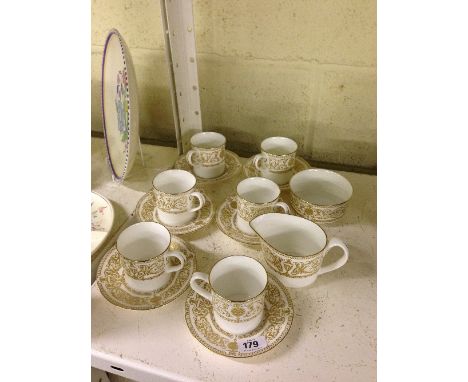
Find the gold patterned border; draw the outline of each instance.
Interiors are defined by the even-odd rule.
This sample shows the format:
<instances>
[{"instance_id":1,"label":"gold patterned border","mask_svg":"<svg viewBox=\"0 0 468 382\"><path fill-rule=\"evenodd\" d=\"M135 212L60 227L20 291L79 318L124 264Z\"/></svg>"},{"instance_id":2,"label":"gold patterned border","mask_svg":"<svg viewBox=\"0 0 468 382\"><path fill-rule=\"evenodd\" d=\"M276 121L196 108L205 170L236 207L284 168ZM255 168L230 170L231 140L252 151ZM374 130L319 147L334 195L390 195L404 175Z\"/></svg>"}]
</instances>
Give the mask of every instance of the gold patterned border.
<instances>
[{"instance_id":1,"label":"gold patterned border","mask_svg":"<svg viewBox=\"0 0 468 382\"><path fill-rule=\"evenodd\" d=\"M247 177L256 177L261 176L260 172L259 172L252 163L255 155L251 157L244 163L243 168L244 175ZM295 164L292 171L292 175L298 172L311 168L308 162L307 162L302 158L296 155L295 160ZM281 190L289 190L289 183L284 184L279 186Z\"/></svg>"},{"instance_id":2,"label":"gold patterned border","mask_svg":"<svg viewBox=\"0 0 468 382\"><path fill-rule=\"evenodd\" d=\"M157 308L170 303L183 293L188 287L190 283L190 279L196 268L196 260L194 252L188 244L178 237L173 236L170 248L172 250L179 250L185 255L186 259L184 267L179 271L172 275L168 284L157 291L146 293L137 292L128 286L125 281L121 259L118 253L115 245L104 255L98 267L96 281L101 293L105 299L114 305L127 309L136 310L145 310Z\"/></svg>"},{"instance_id":3,"label":"gold patterned border","mask_svg":"<svg viewBox=\"0 0 468 382\"><path fill-rule=\"evenodd\" d=\"M234 335L221 330L214 320L213 313L213 309L211 303L193 291L190 292L185 303L185 316L188 328L192 334L203 346L216 353L225 356L239 358L250 357L264 353L270 350L279 344L286 336L292 324L294 313L293 305L291 297L287 289L272 275L268 273L268 283L266 288L265 301L265 317L259 327L251 332L243 335ZM265 336L268 343L267 347L251 353L242 353L238 351L237 340L252 337L254 336Z\"/></svg>"},{"instance_id":4,"label":"gold patterned border","mask_svg":"<svg viewBox=\"0 0 468 382\"><path fill-rule=\"evenodd\" d=\"M294 257L286 256L263 241L262 242L262 250L264 258L268 265L280 275L291 278L301 278L313 276L320 270L324 255L323 250L311 257Z\"/></svg>"},{"instance_id":5,"label":"gold patterned border","mask_svg":"<svg viewBox=\"0 0 468 382\"><path fill-rule=\"evenodd\" d=\"M291 204L297 213L308 220L320 222L332 222L342 217L345 213L349 200L339 204L333 205L317 205L304 200L298 196L291 190L290 194Z\"/></svg>"},{"instance_id":6,"label":"gold patterned border","mask_svg":"<svg viewBox=\"0 0 468 382\"><path fill-rule=\"evenodd\" d=\"M192 146L193 153L192 158L192 162L197 165L201 165L206 167L210 167L215 166L221 163L225 160L225 145L215 148L208 148L210 149L197 147Z\"/></svg>"},{"instance_id":7,"label":"gold patterned border","mask_svg":"<svg viewBox=\"0 0 468 382\"><path fill-rule=\"evenodd\" d=\"M212 202L204 192L203 194L205 197L205 204L200 210L196 211L196 215L194 220L182 226L165 226L170 232L172 234L178 235L190 233L198 230L208 225L214 217L215 213L214 206ZM162 224L159 220L154 220L153 216L153 212L156 207L153 191L149 191L139 201L136 208L136 216L139 221L153 221Z\"/></svg>"},{"instance_id":8,"label":"gold patterned border","mask_svg":"<svg viewBox=\"0 0 468 382\"><path fill-rule=\"evenodd\" d=\"M216 222L220 230L225 234L231 238L237 241L245 244L256 245L260 245L260 239L256 234L255 236L246 234L240 230L238 228L235 222L237 211L237 199L236 195L231 195L233 196L228 197L225 201L219 208L216 215Z\"/></svg>"},{"instance_id":9,"label":"gold patterned border","mask_svg":"<svg viewBox=\"0 0 468 382\"><path fill-rule=\"evenodd\" d=\"M294 168L295 165L296 151L292 153L279 155L272 154L262 150L263 158L265 160L267 169L274 173L278 173L287 172Z\"/></svg>"},{"instance_id":10,"label":"gold patterned border","mask_svg":"<svg viewBox=\"0 0 468 382\"><path fill-rule=\"evenodd\" d=\"M197 180L197 185L206 184L223 181L231 178L237 174L242 166L240 162L239 157L234 153L228 150L225 150L225 172L217 178L208 179L199 177L194 174ZM193 170L187 161L185 155L181 155L176 161L174 165L174 169L180 169L188 171L193 174Z\"/></svg>"}]
</instances>

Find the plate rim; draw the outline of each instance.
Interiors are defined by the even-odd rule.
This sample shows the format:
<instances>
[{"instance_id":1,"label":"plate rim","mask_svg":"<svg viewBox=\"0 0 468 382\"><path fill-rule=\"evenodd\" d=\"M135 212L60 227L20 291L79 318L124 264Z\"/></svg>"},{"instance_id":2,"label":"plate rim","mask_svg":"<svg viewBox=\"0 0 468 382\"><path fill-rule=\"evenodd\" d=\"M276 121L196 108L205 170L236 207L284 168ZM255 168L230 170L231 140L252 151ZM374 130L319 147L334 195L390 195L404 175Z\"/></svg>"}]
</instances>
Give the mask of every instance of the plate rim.
<instances>
[{"instance_id":1,"label":"plate rim","mask_svg":"<svg viewBox=\"0 0 468 382\"><path fill-rule=\"evenodd\" d=\"M124 39L120 33L116 28L112 28L108 33L105 42L101 66L101 112L104 136L106 146L107 160L113 176L119 182L123 180L127 174L132 140L132 123L130 93L130 86L127 86L127 91L128 95L127 100L129 113L128 120L129 132L128 130L127 147L125 153L125 162L123 170L120 176L116 173L110 152L109 141L108 143L107 132L104 103L104 76L106 57L110 40L114 35L118 38L121 49L121 54L125 68L129 78L129 67L126 63L130 61L126 56L126 53L130 54Z\"/></svg>"},{"instance_id":2,"label":"plate rim","mask_svg":"<svg viewBox=\"0 0 468 382\"><path fill-rule=\"evenodd\" d=\"M108 238L111 232L114 225L115 219L115 213L114 208L110 200L101 194L97 192L93 191L90 192L94 194L102 199L110 206L110 210L112 214L112 221L111 228L106 234L99 244L95 249L91 251L91 259L93 262L96 253L101 247Z\"/></svg>"}]
</instances>

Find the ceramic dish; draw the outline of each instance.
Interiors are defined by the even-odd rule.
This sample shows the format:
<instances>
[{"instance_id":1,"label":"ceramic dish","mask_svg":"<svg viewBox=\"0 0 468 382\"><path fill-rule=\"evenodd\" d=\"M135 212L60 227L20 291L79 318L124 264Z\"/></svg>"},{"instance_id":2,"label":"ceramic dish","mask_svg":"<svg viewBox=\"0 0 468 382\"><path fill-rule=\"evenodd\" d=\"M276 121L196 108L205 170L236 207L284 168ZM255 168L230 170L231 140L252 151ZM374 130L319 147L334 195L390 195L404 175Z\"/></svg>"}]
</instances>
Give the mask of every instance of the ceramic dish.
<instances>
[{"instance_id":1,"label":"ceramic dish","mask_svg":"<svg viewBox=\"0 0 468 382\"><path fill-rule=\"evenodd\" d=\"M219 229L225 234L231 238L239 242L251 245L260 245L261 241L258 235L250 235L245 233L238 228L236 222L237 208L237 204L236 195L232 195L225 200L222 204L217 211L216 216L216 222ZM282 199L280 198L277 200L282 201Z\"/></svg>"},{"instance_id":2,"label":"ceramic dish","mask_svg":"<svg viewBox=\"0 0 468 382\"><path fill-rule=\"evenodd\" d=\"M108 163L115 181L122 182L132 167L139 144L139 113L136 81L134 69L129 51L122 37L117 30L113 29L109 33L106 39L104 48L102 66L101 104L104 136L106 145Z\"/></svg>"},{"instance_id":3,"label":"ceramic dish","mask_svg":"<svg viewBox=\"0 0 468 382\"><path fill-rule=\"evenodd\" d=\"M231 178L237 174L242 166L240 162L239 157L234 153L226 149L225 154L225 171L221 176L214 178L209 179L196 176L197 182L198 185L203 184L208 184L214 182L218 182L226 180ZM193 169L187 161L186 156L184 155L179 157L175 163L174 168L178 169L182 169L193 173Z\"/></svg>"},{"instance_id":4,"label":"ceramic dish","mask_svg":"<svg viewBox=\"0 0 468 382\"><path fill-rule=\"evenodd\" d=\"M351 198L353 191L351 184L345 177L333 171L321 169L309 169L295 174L290 181L290 192L291 204L298 214L307 219L318 222L332 222L342 217Z\"/></svg>"},{"instance_id":5,"label":"ceramic dish","mask_svg":"<svg viewBox=\"0 0 468 382\"><path fill-rule=\"evenodd\" d=\"M196 266L195 255L188 245L180 238L173 237L170 246L171 250L183 252L186 258L185 266L179 271L172 274L169 283L157 291L145 293L146 292L138 292L130 288L126 283L120 256L115 245L109 250L103 258L97 270L97 284L103 296L112 304L126 309L139 310L145 310L157 308L169 303L174 300L179 296L188 288L191 278Z\"/></svg>"},{"instance_id":6,"label":"ceramic dish","mask_svg":"<svg viewBox=\"0 0 468 382\"><path fill-rule=\"evenodd\" d=\"M111 231L114 220L114 210L112 205L108 199L97 193L91 191L91 255L92 257L105 241Z\"/></svg>"},{"instance_id":7,"label":"ceramic dish","mask_svg":"<svg viewBox=\"0 0 468 382\"><path fill-rule=\"evenodd\" d=\"M258 328L244 335L234 335L226 332L219 327L214 320L212 304L207 300L192 290L189 294L185 306L185 316L188 327L193 336L204 346L215 353L229 357L242 358L254 356L269 351L280 343L287 334L292 324L293 316L293 306L291 298L286 288L272 275L268 273L268 281L266 289L265 302L265 316ZM242 351L242 344L252 342L254 340L264 343L260 349L256 350L252 348L247 351Z\"/></svg>"},{"instance_id":8,"label":"ceramic dish","mask_svg":"<svg viewBox=\"0 0 468 382\"><path fill-rule=\"evenodd\" d=\"M201 209L196 212L196 216L194 220L182 226L171 226L165 225L171 234L184 234L196 231L208 225L211 221L215 213L213 204L209 198L204 194L205 199L205 203ZM136 208L136 216L139 221L153 221L162 224L159 220L157 213L155 210L156 206L153 192L149 191L139 201Z\"/></svg>"},{"instance_id":9,"label":"ceramic dish","mask_svg":"<svg viewBox=\"0 0 468 382\"><path fill-rule=\"evenodd\" d=\"M260 171L255 168L254 162L254 158L257 156L255 155L251 157L244 163L243 170L246 177L256 177L261 176ZM303 158L296 156L295 160L295 164L292 171L293 175L303 170L308 169L311 167ZM289 183L284 184L279 186L281 190L289 190Z\"/></svg>"}]
</instances>

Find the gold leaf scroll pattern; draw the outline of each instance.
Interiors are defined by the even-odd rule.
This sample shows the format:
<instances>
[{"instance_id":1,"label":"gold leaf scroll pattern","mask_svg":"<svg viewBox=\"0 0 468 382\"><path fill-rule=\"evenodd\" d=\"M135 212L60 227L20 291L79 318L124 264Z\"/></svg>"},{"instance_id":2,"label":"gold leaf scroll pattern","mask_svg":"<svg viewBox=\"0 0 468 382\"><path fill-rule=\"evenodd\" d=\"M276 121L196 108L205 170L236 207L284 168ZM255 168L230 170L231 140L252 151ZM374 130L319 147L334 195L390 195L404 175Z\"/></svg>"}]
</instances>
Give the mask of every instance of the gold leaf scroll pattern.
<instances>
[{"instance_id":1,"label":"gold leaf scroll pattern","mask_svg":"<svg viewBox=\"0 0 468 382\"><path fill-rule=\"evenodd\" d=\"M108 261L107 266L104 271L104 275L99 280L114 299L124 304L131 305L144 305L148 297L138 297L131 294L124 290L122 286L126 285L124 277L124 274L119 272L122 267L121 258L118 252L116 250L111 255Z\"/></svg>"},{"instance_id":2,"label":"gold leaf scroll pattern","mask_svg":"<svg viewBox=\"0 0 468 382\"><path fill-rule=\"evenodd\" d=\"M268 310L268 324L265 328L263 335L267 338L268 343L272 343L277 338L279 333L288 317L290 312L286 302L281 296L280 290L276 287L268 282L266 290L266 299L268 302L269 309Z\"/></svg>"},{"instance_id":3,"label":"gold leaf scroll pattern","mask_svg":"<svg viewBox=\"0 0 468 382\"><path fill-rule=\"evenodd\" d=\"M264 300L265 292L263 292L252 300L245 302L234 302L227 300L215 293L213 293L213 308L216 313L224 319L231 322L239 323L248 321L256 317L261 313L264 306Z\"/></svg>"},{"instance_id":4,"label":"gold leaf scroll pattern","mask_svg":"<svg viewBox=\"0 0 468 382\"><path fill-rule=\"evenodd\" d=\"M192 156L192 162L196 165L202 165L207 167L216 165L220 163L225 160L225 150L224 146L220 147L221 148L208 149L194 148L194 153Z\"/></svg>"},{"instance_id":5,"label":"gold leaf scroll pattern","mask_svg":"<svg viewBox=\"0 0 468 382\"><path fill-rule=\"evenodd\" d=\"M276 346L281 340L284 335L281 334L287 321L291 320L292 308L292 303L289 298L281 293L279 286L269 282L267 285L265 293L265 317L259 327L251 332L237 337L223 331L216 323L212 314L212 306L210 302L195 293L190 296L187 302L185 314L188 321L193 320L194 328L203 339L202 343L206 340L206 346L216 353L227 355L231 354L234 355L238 352L236 338L245 338L255 335L262 335L266 337L268 344L268 348Z\"/></svg>"},{"instance_id":6,"label":"gold leaf scroll pattern","mask_svg":"<svg viewBox=\"0 0 468 382\"><path fill-rule=\"evenodd\" d=\"M299 278L312 276L319 271L323 258L323 251L314 256L310 257L305 257L298 259L292 258L294 257L285 256L262 241L262 248L265 259L270 266L280 275L293 278Z\"/></svg>"},{"instance_id":7,"label":"gold leaf scroll pattern","mask_svg":"<svg viewBox=\"0 0 468 382\"><path fill-rule=\"evenodd\" d=\"M303 200L293 193L291 191L291 203L294 209L301 215L310 220L323 221L332 221L337 219L343 216L348 203L347 202L336 205L325 206L321 206L313 204Z\"/></svg>"},{"instance_id":8,"label":"gold leaf scroll pattern","mask_svg":"<svg viewBox=\"0 0 468 382\"><path fill-rule=\"evenodd\" d=\"M176 213L180 213L185 212L192 206L190 194L192 190L179 194L174 195L165 193L154 189L154 199L156 207L160 209L165 212Z\"/></svg>"},{"instance_id":9,"label":"gold leaf scroll pattern","mask_svg":"<svg viewBox=\"0 0 468 382\"><path fill-rule=\"evenodd\" d=\"M295 158L296 152L290 154L282 155L275 155L264 152L264 158L266 158L266 168L273 172L284 172L289 171L294 168L295 164Z\"/></svg>"},{"instance_id":10,"label":"gold leaf scroll pattern","mask_svg":"<svg viewBox=\"0 0 468 382\"><path fill-rule=\"evenodd\" d=\"M171 276L171 280L168 285L161 290L148 294L141 294L133 292L128 286L125 281L124 274L122 271L122 264L121 257L115 248L113 248L103 272L99 279L99 287L104 296L110 294L113 303L124 308L139 309L149 309L161 306L171 301L183 292L188 285L191 274L191 267L187 266L193 258L193 268L195 265L192 252L177 242L172 242L170 246L170 250L178 250L184 252L187 259L186 265L177 273L177 277Z\"/></svg>"},{"instance_id":11,"label":"gold leaf scroll pattern","mask_svg":"<svg viewBox=\"0 0 468 382\"><path fill-rule=\"evenodd\" d=\"M211 303L207 300L195 294L190 298L191 305L194 305L192 309L193 314L194 318L194 324L197 330L202 333L204 337L211 345L216 347L229 349L228 344L230 343L229 339L218 333L213 330L213 326L208 318L212 309ZM191 314L186 310L186 316ZM236 348L231 350L237 350Z\"/></svg>"},{"instance_id":12,"label":"gold leaf scroll pattern","mask_svg":"<svg viewBox=\"0 0 468 382\"><path fill-rule=\"evenodd\" d=\"M237 199L237 209L239 216L249 222L256 217L265 213L274 212L274 202L261 204L261 205L249 202L242 198L237 195L236 201Z\"/></svg>"},{"instance_id":13,"label":"gold leaf scroll pattern","mask_svg":"<svg viewBox=\"0 0 468 382\"><path fill-rule=\"evenodd\" d=\"M149 280L161 275L164 271L165 267L164 261L164 256L161 255L154 258L143 263L130 260L122 258L122 264L126 274L130 277L134 279L141 280Z\"/></svg>"}]
</instances>

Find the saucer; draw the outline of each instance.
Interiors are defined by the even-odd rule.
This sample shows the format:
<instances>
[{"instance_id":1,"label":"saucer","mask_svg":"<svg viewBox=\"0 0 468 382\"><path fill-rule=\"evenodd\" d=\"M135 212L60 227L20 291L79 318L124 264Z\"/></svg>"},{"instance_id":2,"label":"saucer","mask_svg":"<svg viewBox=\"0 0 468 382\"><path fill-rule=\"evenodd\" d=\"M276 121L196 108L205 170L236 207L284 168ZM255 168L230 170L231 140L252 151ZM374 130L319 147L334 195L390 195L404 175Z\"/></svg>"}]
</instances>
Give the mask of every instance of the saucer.
<instances>
[{"instance_id":1,"label":"saucer","mask_svg":"<svg viewBox=\"0 0 468 382\"><path fill-rule=\"evenodd\" d=\"M258 328L249 333L242 335L236 335L228 333L221 329L214 320L212 306L210 302L192 290L190 291L185 304L185 316L188 327L192 335L204 346L210 350L218 354L230 357L241 358L254 356L269 351L281 342L287 334L291 326L294 314L292 301L289 293L285 287L272 275L268 273L268 281L266 289L265 302L265 316ZM260 337L265 340L261 349L247 352L242 351L239 347L239 342L257 339Z\"/></svg>"},{"instance_id":2,"label":"saucer","mask_svg":"<svg viewBox=\"0 0 468 382\"><path fill-rule=\"evenodd\" d=\"M244 173L246 177L256 177L261 176L260 172L256 169L253 163L254 155L248 159L245 163L243 167ZM296 156L295 165L292 172L292 176L298 172L311 168L308 162L307 162L302 158ZM282 190L289 190L289 182L278 187Z\"/></svg>"},{"instance_id":3,"label":"saucer","mask_svg":"<svg viewBox=\"0 0 468 382\"><path fill-rule=\"evenodd\" d=\"M97 284L103 296L112 304L126 309L139 310L145 310L157 308L169 303L174 300L184 292L188 287L196 266L196 262L194 253L186 243L181 239L173 236L170 248L172 250L178 250L184 253L186 260L185 265L180 271L172 273L169 283L165 286L158 290L150 293L139 292L132 289L126 283L120 258L115 245L105 254L97 270Z\"/></svg>"},{"instance_id":4,"label":"saucer","mask_svg":"<svg viewBox=\"0 0 468 382\"><path fill-rule=\"evenodd\" d=\"M136 209L136 216L139 221L153 221L164 225L171 233L176 235L190 233L204 227L210 223L214 215L214 205L207 195L203 193L205 200L204 206L196 212L196 216L194 220L182 226L169 226L161 222L158 218L157 213L153 214L155 207L154 195L151 190L139 200Z\"/></svg>"},{"instance_id":5,"label":"saucer","mask_svg":"<svg viewBox=\"0 0 468 382\"><path fill-rule=\"evenodd\" d=\"M96 252L106 240L112 228L114 220L114 210L112 205L108 199L97 193L92 191L91 194L91 257L93 261Z\"/></svg>"},{"instance_id":6,"label":"saucer","mask_svg":"<svg viewBox=\"0 0 468 382\"><path fill-rule=\"evenodd\" d=\"M176 161L173 168L185 170L191 172L196 178L198 184L210 183L215 182L226 180L231 178L238 173L242 165L241 164L238 155L228 150L225 150L225 170L223 174L218 177L209 179L196 176L193 172L192 167L188 163L186 159L185 155L180 156Z\"/></svg>"},{"instance_id":7,"label":"saucer","mask_svg":"<svg viewBox=\"0 0 468 382\"><path fill-rule=\"evenodd\" d=\"M233 195L227 198L219 208L216 215L216 222L220 230L225 234L231 238L239 242L252 245L260 245L260 238L256 235L249 235L243 232L238 228L236 223L237 207L236 196Z\"/></svg>"}]
</instances>

